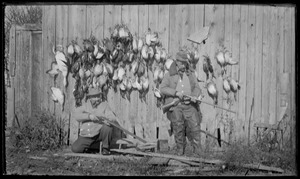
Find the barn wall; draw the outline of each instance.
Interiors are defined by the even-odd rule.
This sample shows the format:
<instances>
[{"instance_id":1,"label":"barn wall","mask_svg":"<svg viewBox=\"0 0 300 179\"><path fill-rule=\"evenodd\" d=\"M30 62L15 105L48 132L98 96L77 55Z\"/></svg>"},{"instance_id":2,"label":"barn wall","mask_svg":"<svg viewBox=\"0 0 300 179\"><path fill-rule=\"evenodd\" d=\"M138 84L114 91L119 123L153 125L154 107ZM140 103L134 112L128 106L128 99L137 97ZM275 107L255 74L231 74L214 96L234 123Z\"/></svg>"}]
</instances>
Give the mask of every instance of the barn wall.
<instances>
[{"instance_id":1,"label":"barn wall","mask_svg":"<svg viewBox=\"0 0 300 179\"><path fill-rule=\"evenodd\" d=\"M36 47L42 49L42 56L38 62L27 63L29 54L22 49L27 47L23 42L28 41L27 37L16 31L14 44L23 48L15 48L16 74L16 94L17 108L21 109L21 105L27 106L26 110L32 111L25 101L39 101L41 108L48 109L66 122L70 143L74 142L77 138L79 125L74 119L75 101L72 93L75 81L70 74L68 78L69 86L64 89L61 75L55 81L44 72L49 69L54 57L52 50L52 45L59 44L66 46L72 40L78 39L79 44L92 34L98 39L110 36L108 29L118 23L124 22L129 28L132 34L142 35L149 26L152 31L158 31L160 39L172 58L183 45L192 46L191 42L186 40L189 35L203 27L210 26L210 32L205 44L197 45L201 56L200 60L197 65L197 70L200 79L205 80L205 74L202 69L202 55L207 54L211 57L216 76L215 82L219 92L218 100L219 106L236 111L235 114L201 103L203 117L201 128L212 134L217 135L217 128L221 129L222 139L233 142L238 139L245 139L250 142L255 139L256 129L252 126L258 122L273 124L279 121L279 117L284 107L288 106L287 113L290 118L281 123L284 127L284 137L291 142L295 140L295 123L291 116L295 113L295 8L286 6L234 5L190 4L188 5L60 5L43 6L42 46ZM150 86L146 102L142 102L138 97L138 91L132 91L130 101L121 98L119 92L115 93L111 90L108 98L110 106L121 120L121 125L127 129L146 139L156 139L157 135L161 139L174 140L169 135L170 123L160 109L155 106L156 100L152 91L152 72L149 72ZM233 59L240 62L236 65L227 67L227 75L239 81L241 87L235 101L232 93L227 96L222 87L221 69L214 57L217 50L224 47L232 52ZM65 111L60 111L60 106L52 101L50 94L50 86L57 86L64 90L66 97ZM208 96L204 84L200 82L205 101L213 103L212 99ZM32 65L37 67L37 71L28 74L21 66L31 69ZM34 90L38 86L40 91L28 94L24 94L30 89ZM202 135L202 143L212 140ZM231 98L231 103L227 103L226 97ZM35 80L29 86L30 79ZM211 141L212 146L217 142Z\"/></svg>"}]
</instances>

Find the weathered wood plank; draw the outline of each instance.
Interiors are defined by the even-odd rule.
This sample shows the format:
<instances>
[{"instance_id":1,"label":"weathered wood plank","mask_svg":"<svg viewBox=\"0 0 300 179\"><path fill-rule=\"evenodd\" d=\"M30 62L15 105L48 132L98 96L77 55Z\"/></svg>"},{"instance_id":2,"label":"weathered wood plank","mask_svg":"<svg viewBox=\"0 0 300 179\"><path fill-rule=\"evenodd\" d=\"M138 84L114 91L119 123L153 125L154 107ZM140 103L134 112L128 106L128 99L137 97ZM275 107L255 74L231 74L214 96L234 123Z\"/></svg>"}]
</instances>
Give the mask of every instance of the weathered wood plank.
<instances>
[{"instance_id":1,"label":"weathered wood plank","mask_svg":"<svg viewBox=\"0 0 300 179\"><path fill-rule=\"evenodd\" d=\"M276 92L277 94L276 85L276 47L278 43L277 36L277 29L275 28L271 28L270 31L270 49L271 55L270 53L271 58L270 63L270 79L270 89L269 108L269 112L270 116L269 123L271 124L275 124L277 120L276 109ZM270 18L271 23L271 27L277 27L277 10L279 10L275 7L271 7L271 20Z\"/></svg>"},{"instance_id":2,"label":"weathered wood plank","mask_svg":"<svg viewBox=\"0 0 300 179\"><path fill-rule=\"evenodd\" d=\"M210 48L212 48L212 43L214 39L213 27L211 26L214 21L213 20L213 13L214 5L209 4L205 4L204 7L204 15L205 19L204 20L204 27L209 25L210 29L208 36L208 40L207 38L205 45L203 45L203 50L204 54L207 54L211 59L214 70L215 75L217 76L216 69L218 68L214 59L214 51ZM206 124L206 128L208 132L213 134L214 123L215 119L216 112L213 106L205 105L201 105L201 111L203 111L203 117L202 121ZM206 89L204 89L203 92L204 98L203 100L208 102L212 102L212 99L209 97ZM207 138L206 141L206 145L210 144L208 142L212 139ZM206 86L205 85L204 83L201 87L202 87Z\"/></svg>"},{"instance_id":3,"label":"weathered wood plank","mask_svg":"<svg viewBox=\"0 0 300 179\"><path fill-rule=\"evenodd\" d=\"M15 73L14 83L15 87L15 100L14 98L15 104L15 112L18 118L21 114L22 114L20 110L20 92L20 79L21 75L20 72L21 63L20 65L21 51L21 35L20 31L16 31L16 47L19 47L17 48L16 49L16 57L15 62L16 66Z\"/></svg>"},{"instance_id":4,"label":"weathered wood plank","mask_svg":"<svg viewBox=\"0 0 300 179\"><path fill-rule=\"evenodd\" d=\"M204 5L197 5L199 4L195 5L194 10L195 16L194 20L195 26L195 31L202 29L204 26ZM197 45L198 51L198 52L200 55L200 59L196 66L196 71L198 74L198 78L202 80L206 79L205 78L205 74L203 70L203 57L204 53L203 48L204 48L204 44L203 43L199 45ZM205 145L205 140L202 140L204 136L204 134L200 134L201 142L201 146ZM203 87L203 83L199 83L199 84L203 94L205 90ZM200 105L200 109L202 114L207 112L202 110L203 106L204 105ZM203 118L202 121L200 124L200 125L201 130L204 125L203 120Z\"/></svg>"},{"instance_id":5,"label":"weathered wood plank","mask_svg":"<svg viewBox=\"0 0 300 179\"><path fill-rule=\"evenodd\" d=\"M162 117L160 114L160 113L159 109L155 108L155 107L154 103L157 101L154 101L154 96L153 92L151 88L154 86L153 81L153 74L150 70L148 71L150 83L149 87L150 89L147 96L148 107L153 109L152 112L152 114L148 116L153 118L154 123L153 121L152 124L152 130L154 127L154 140L157 136L157 127L159 128L158 135L161 135L162 133L161 123L162 121ZM162 22L158 19L161 15L159 13L159 5L148 5L148 22L146 22L147 24L141 33L141 31L140 30L140 35L144 33L145 30L146 32L146 26L150 28L152 32L159 32L159 22ZM147 109L147 114L151 113L151 109ZM161 36L163 35L159 33L159 38L163 37ZM150 126L151 124L150 120L148 126ZM150 104L152 104L152 106L150 107ZM149 119L148 117L147 121Z\"/></svg>"},{"instance_id":6,"label":"weathered wood plank","mask_svg":"<svg viewBox=\"0 0 300 179\"><path fill-rule=\"evenodd\" d=\"M291 79L292 73L291 75L292 70L291 65L293 59L292 58L292 49L291 51L292 46L291 31L291 7L286 7L285 9L285 13L284 22L285 20L284 29L284 44L285 48L284 53L284 71L285 73L289 73L289 79L288 83L289 85L288 90L286 96L286 101L288 105L288 114L291 114L291 88L292 86ZM288 128L286 132L286 140L289 142L289 146L292 147L292 128L293 128L292 124L292 120L290 117L290 120L288 122Z\"/></svg>"},{"instance_id":7,"label":"weathered wood plank","mask_svg":"<svg viewBox=\"0 0 300 179\"><path fill-rule=\"evenodd\" d=\"M103 38L110 38L111 35L109 29L114 27L116 24L121 22L121 6L109 5L105 5L104 8L104 25L103 34L104 34ZM121 106L119 104L120 96L119 92L114 92L113 88L112 90L111 88L108 93L108 102L113 111L115 111L116 115L120 117L119 113L120 109L117 107ZM122 122L120 125L124 125ZM121 118L120 120L121 120L124 122Z\"/></svg>"},{"instance_id":8,"label":"weathered wood plank","mask_svg":"<svg viewBox=\"0 0 300 179\"><path fill-rule=\"evenodd\" d=\"M264 7L260 6L256 6L256 21L255 40L255 57L254 62L255 60L255 65L254 70L255 68L254 85L255 86L254 93L254 100L253 117L254 121L252 122L260 122L256 120L260 117L261 117L262 109L262 47L263 41L262 43L263 37L263 18L257 18L259 17L263 17L263 11Z\"/></svg>"},{"instance_id":9,"label":"weathered wood plank","mask_svg":"<svg viewBox=\"0 0 300 179\"><path fill-rule=\"evenodd\" d=\"M41 81L45 80L42 77L42 51L42 33L32 33L32 46L31 48L33 49L32 58L32 85L31 96L32 96L31 100L32 104L32 114L35 114L41 111L42 97L42 90L43 86L41 85Z\"/></svg>"},{"instance_id":10,"label":"weathered wood plank","mask_svg":"<svg viewBox=\"0 0 300 179\"><path fill-rule=\"evenodd\" d=\"M14 92L16 87L15 83L16 79L15 80L16 68L16 26L14 25L12 25L10 30L9 45L9 72L10 86L5 89L7 89L6 93L7 91L7 117L6 126L8 127L12 127L13 123L14 113L15 115L15 104L14 106L15 101Z\"/></svg>"},{"instance_id":11,"label":"weathered wood plank","mask_svg":"<svg viewBox=\"0 0 300 179\"><path fill-rule=\"evenodd\" d=\"M225 19L224 24L224 45L231 53L233 49L232 35L233 37L233 6L231 5L225 5L224 8L224 15ZM230 125L234 114L222 110L221 112L222 118L221 122L223 125L223 129L221 129L221 134L222 138L228 141L229 141L231 130ZM236 101L234 101L232 93L231 92L228 96L227 94L223 89L223 81L224 77L223 77L221 82L220 90L220 94L222 98L222 106L227 109L230 109L234 102ZM231 72L232 68L236 68L236 66L227 66L226 69L226 76L232 76ZM226 100L227 98L232 99L230 100Z\"/></svg>"},{"instance_id":12,"label":"weathered wood plank","mask_svg":"<svg viewBox=\"0 0 300 179\"><path fill-rule=\"evenodd\" d=\"M255 134L253 130L254 130L253 125L253 107L251 110L252 103L252 101L254 106L254 104L255 98L253 102L252 100L254 97L254 63L253 56L255 53L255 31L256 27L255 18L255 6L251 5L249 5L248 14L248 19L247 23L248 27L247 36L247 60L246 65L247 63L247 68L245 68L246 72L246 85L243 86L246 86L246 117L245 130L247 134L248 138L248 143L249 145L253 138L252 135Z\"/></svg>"},{"instance_id":13,"label":"weathered wood plank","mask_svg":"<svg viewBox=\"0 0 300 179\"><path fill-rule=\"evenodd\" d=\"M121 13L122 15L122 22L126 24L132 34L133 34L139 30L134 28L137 26L138 26L138 20L137 16L138 12L138 6L124 5L123 4ZM134 106L137 101L135 101L136 97L133 97L133 95L137 96L137 93L131 94L130 99L131 100L121 98L122 112L123 112L122 116L125 123L124 126L127 129L132 129L133 124L134 126L135 118L138 116L133 116L134 112L130 110L133 108L130 106L132 105ZM127 64L126 69L127 67L126 75L127 77L131 77L132 75L129 70L129 66ZM138 136L144 136L139 134ZM133 109L133 110L137 110L135 109Z\"/></svg>"},{"instance_id":14,"label":"weathered wood plank","mask_svg":"<svg viewBox=\"0 0 300 179\"><path fill-rule=\"evenodd\" d=\"M210 50L208 54L213 57L218 49L219 49L225 45L224 41L225 25L225 19L224 15L225 13L224 9L224 5L221 5L217 4L219 5L214 5L212 14L213 18L212 24L213 22L213 24L210 30L211 36ZM221 121L222 119L222 110L218 108L214 108L211 112L212 112L212 125L211 125L209 130L211 134L216 135L217 133L217 129L219 128L223 131L221 135L223 138L224 136L224 131L223 129L224 127ZM216 79L214 79L215 84L219 94L218 95L218 106L223 107L222 104L223 99L222 98L223 84L222 80L222 76L223 75L216 73ZM218 65L216 61L217 60L212 60L213 67ZM216 144L215 140L212 144ZM212 100L211 97L210 100Z\"/></svg>"},{"instance_id":15,"label":"weathered wood plank","mask_svg":"<svg viewBox=\"0 0 300 179\"><path fill-rule=\"evenodd\" d=\"M195 23L194 21L195 27L195 31L202 29L204 26L204 5L202 4L196 4L198 5L194 5L194 9L195 19L194 17ZM204 45L203 43L199 45L197 45L198 51L198 52L200 55L200 59L196 67L196 68L198 75L199 79L204 80L205 78L205 74L203 70L203 57L204 53L203 50ZM202 83L199 83L199 85L202 85Z\"/></svg>"},{"instance_id":16,"label":"weathered wood plank","mask_svg":"<svg viewBox=\"0 0 300 179\"><path fill-rule=\"evenodd\" d=\"M61 89L65 96L65 102L64 106L61 106L61 104L57 103L55 103L55 115L60 124L60 126L64 129L63 134L67 134L69 127L69 120L67 120L66 116L68 116L70 106L68 103L70 100L68 93L68 89L70 88L74 88L73 84L72 87L69 79L73 75L69 73L67 80L68 84L67 88L64 87L63 82L63 77L60 73L56 81L56 86ZM64 48L65 54L66 54L68 42L68 22L68 13L69 13L67 4L63 6L56 6L56 27L55 31L56 37L55 36L56 42L56 44L61 44ZM62 139L63 143L67 144L67 142L68 138L66 136L62 136ZM62 107L63 107L64 111L62 111Z\"/></svg>"},{"instance_id":17,"label":"weathered wood plank","mask_svg":"<svg viewBox=\"0 0 300 179\"><path fill-rule=\"evenodd\" d=\"M174 59L176 54L176 52L180 49L178 48L182 45L181 43L181 39L179 39L182 29L181 24L181 15L182 17L181 10L181 5L170 5L169 10L170 8L170 17L173 17L169 19L169 25L170 23L169 30L169 53Z\"/></svg>"},{"instance_id":18,"label":"weathered wood plank","mask_svg":"<svg viewBox=\"0 0 300 179\"><path fill-rule=\"evenodd\" d=\"M295 84L295 62L296 58L295 57L295 35L295 7L291 7L291 43L292 41L291 50L291 72L291 102L291 113L292 127L292 132L291 137L292 135L292 141L293 149L295 149L296 145L296 123L296 117L295 119L296 113L296 109L295 104L296 106L296 102L295 89L296 91Z\"/></svg>"},{"instance_id":19,"label":"weathered wood plank","mask_svg":"<svg viewBox=\"0 0 300 179\"><path fill-rule=\"evenodd\" d=\"M234 60L239 62L239 64L241 60L240 53L240 41L241 21L241 6L239 5L233 5L233 16L232 39L232 56ZM231 114L232 119L232 123L230 133L231 133L235 141L238 135L237 130L238 132L238 125L239 127L241 122L242 121L238 120L238 113L234 115ZM239 74L239 65L235 65L237 66L232 67L231 71L231 75L234 79L238 80ZM234 101L231 108L234 111L238 111L239 102L239 98L237 98L237 101ZM231 136L229 136L229 142L231 142Z\"/></svg>"},{"instance_id":20,"label":"weathered wood plank","mask_svg":"<svg viewBox=\"0 0 300 179\"><path fill-rule=\"evenodd\" d=\"M86 37L86 6L76 5L70 5L71 6L68 6L69 10L68 23L69 21L68 30L68 41L76 40L77 38L77 42L82 48L83 41ZM75 104L75 99L72 92L73 89L75 84L75 79L71 78L68 89L69 100L68 102L70 106L69 107L69 111L71 115L70 118L70 133L69 142L72 144L78 137L79 124L78 123L74 118L73 114L76 109Z\"/></svg>"},{"instance_id":21,"label":"weathered wood plank","mask_svg":"<svg viewBox=\"0 0 300 179\"><path fill-rule=\"evenodd\" d=\"M43 16L44 18L42 23L43 39L43 59L45 60L44 65L45 72L51 68L51 62L55 60L54 55L52 51L53 46L55 46L55 6L44 6L43 12L44 12ZM45 77L45 81L44 88L46 89L45 94L46 109L49 109L50 114L54 114L54 103L51 96L51 92L50 87L54 85L54 79L48 76L50 75L46 74Z\"/></svg>"},{"instance_id":22,"label":"weathered wood plank","mask_svg":"<svg viewBox=\"0 0 300 179\"><path fill-rule=\"evenodd\" d=\"M143 125L146 121L146 105L139 97L139 93L138 91L134 91L135 95L133 99L135 110L133 114L137 115L136 116L135 120L135 124L134 128L137 135L141 136L143 138L145 137L144 133L146 129L144 128L147 127ZM138 22L138 35L139 37L144 39L145 37L145 33L148 29L149 25L149 6L147 5L139 5L138 8L138 17L139 15ZM147 103L149 99L146 96L146 98Z\"/></svg>"},{"instance_id":23,"label":"weathered wood plank","mask_svg":"<svg viewBox=\"0 0 300 179\"><path fill-rule=\"evenodd\" d=\"M187 38L188 37L193 33L194 33L195 29L195 12L194 5L182 5L182 20L181 22L182 26L182 30L181 37L182 45L186 45L190 47L192 43L193 42L188 41Z\"/></svg>"},{"instance_id":24,"label":"weathered wood plank","mask_svg":"<svg viewBox=\"0 0 300 179\"><path fill-rule=\"evenodd\" d=\"M19 92L20 102L20 109L22 113L19 117L19 121L21 125L22 126L27 119L28 121L31 115L31 76L32 78L31 69L32 71L31 62L31 56L30 58L31 52L31 43L32 45L31 38L31 32L29 31L21 31L21 46L18 48L21 48L21 52L20 65L20 79L19 77L20 83L19 82L20 88Z\"/></svg>"},{"instance_id":25,"label":"weathered wood plank","mask_svg":"<svg viewBox=\"0 0 300 179\"><path fill-rule=\"evenodd\" d=\"M238 96L239 101L238 114L238 118L241 122L239 126L239 133L238 135L242 138L246 139L245 127L246 119L246 83L247 85L246 80L247 58L247 37L248 31L247 33L248 27L247 21L248 19L248 6L246 5L241 5L241 22L240 43L240 52L239 73L239 82L242 87L239 91Z\"/></svg>"},{"instance_id":26,"label":"weathered wood plank","mask_svg":"<svg viewBox=\"0 0 300 179\"><path fill-rule=\"evenodd\" d=\"M269 48L270 44L269 40L270 28L270 8L271 7L267 6L264 8L263 19L263 53L262 72L262 117L263 117L268 120L266 121L259 121L262 122L266 122L267 124L269 117L269 94L270 90L269 86L270 86L269 80L270 78L269 67L269 63L270 55Z\"/></svg>"},{"instance_id":27,"label":"weathered wood plank","mask_svg":"<svg viewBox=\"0 0 300 179\"><path fill-rule=\"evenodd\" d=\"M87 24L86 28L87 28L86 32L86 36L89 37L92 35L98 40L102 40L104 35L104 5L87 5Z\"/></svg>"},{"instance_id":28,"label":"weathered wood plank","mask_svg":"<svg viewBox=\"0 0 300 179\"><path fill-rule=\"evenodd\" d=\"M277 73L276 76L277 84L276 88L277 90L277 94L276 109L277 113L276 116L279 116L280 111L281 107L281 94L280 83L281 75L284 71L283 72L284 64L284 7L278 7L277 25L277 29L278 35L277 33L278 42L276 50L276 62L277 70L276 68ZM276 120L278 121L279 119L277 118Z\"/></svg>"},{"instance_id":29,"label":"weathered wood plank","mask_svg":"<svg viewBox=\"0 0 300 179\"><path fill-rule=\"evenodd\" d=\"M158 117L154 118L154 114L157 116L158 112L156 108L155 101L155 99L152 88L154 87L153 79L153 75L152 70L148 69L149 89L149 90L146 97L147 104L145 104L145 118L146 122L147 123L143 124L144 132L146 138L151 140L156 139L157 133L156 135L156 130ZM153 32L159 32L159 24L158 23L160 22L159 17L158 5L149 5L148 8L148 26L151 30ZM161 38L161 34L159 33L159 38Z\"/></svg>"},{"instance_id":30,"label":"weathered wood plank","mask_svg":"<svg viewBox=\"0 0 300 179\"><path fill-rule=\"evenodd\" d=\"M170 22L169 12L170 6L168 5L159 5L158 10L158 31L160 32L160 36L159 36L163 46L167 51L168 54L170 33L169 28L169 20ZM170 138L168 130L170 130L170 122L168 118L167 120L166 114L163 114L162 110L156 107L156 106L153 101L153 107L157 112L157 118L158 124L157 122L156 127L159 127L159 131L158 138L161 139L168 139L168 142L169 146L173 146L175 141ZM154 97L154 94L151 95Z\"/></svg>"}]
</instances>

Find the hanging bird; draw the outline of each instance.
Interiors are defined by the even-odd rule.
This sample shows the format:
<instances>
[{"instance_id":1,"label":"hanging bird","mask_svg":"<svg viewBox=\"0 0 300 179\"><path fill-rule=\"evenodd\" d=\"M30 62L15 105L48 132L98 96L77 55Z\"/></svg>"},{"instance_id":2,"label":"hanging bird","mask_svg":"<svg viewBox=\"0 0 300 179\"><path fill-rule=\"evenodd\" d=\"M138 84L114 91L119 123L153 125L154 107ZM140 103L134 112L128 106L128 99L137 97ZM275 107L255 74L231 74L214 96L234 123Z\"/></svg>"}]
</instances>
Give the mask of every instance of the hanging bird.
<instances>
[{"instance_id":1,"label":"hanging bird","mask_svg":"<svg viewBox=\"0 0 300 179\"><path fill-rule=\"evenodd\" d=\"M209 73L211 73L213 78L216 78L214 74L214 72L212 64L210 59L208 55L203 55L204 59L203 64L203 70L206 74L206 80L210 79L209 78Z\"/></svg>"},{"instance_id":2,"label":"hanging bird","mask_svg":"<svg viewBox=\"0 0 300 179\"><path fill-rule=\"evenodd\" d=\"M236 94L237 96L237 91L240 90L241 87L240 86L238 82L231 78L229 81L231 91L234 93L234 97L236 101L237 99Z\"/></svg>"},{"instance_id":3,"label":"hanging bird","mask_svg":"<svg viewBox=\"0 0 300 179\"><path fill-rule=\"evenodd\" d=\"M119 84L120 92L121 97L125 99L126 91L127 82L127 78L128 77L124 76L122 82Z\"/></svg>"},{"instance_id":4,"label":"hanging bird","mask_svg":"<svg viewBox=\"0 0 300 179\"><path fill-rule=\"evenodd\" d=\"M230 93L231 89L230 84L228 78L224 78L223 81L223 87L224 91L228 94L227 95Z\"/></svg>"},{"instance_id":5,"label":"hanging bird","mask_svg":"<svg viewBox=\"0 0 300 179\"><path fill-rule=\"evenodd\" d=\"M232 55L227 49L224 54L225 61L225 65L235 65L239 63L237 61L233 61L232 56Z\"/></svg>"},{"instance_id":6,"label":"hanging bird","mask_svg":"<svg viewBox=\"0 0 300 179\"><path fill-rule=\"evenodd\" d=\"M130 102L130 97L132 90L133 86L132 82L133 83L132 79L130 78L127 79L126 93L126 97Z\"/></svg>"},{"instance_id":7,"label":"hanging bird","mask_svg":"<svg viewBox=\"0 0 300 179\"><path fill-rule=\"evenodd\" d=\"M63 93L60 89L55 87L52 87L50 88L52 92L52 98L54 102L59 102L59 103L61 106L61 110L64 111L64 103L65 97Z\"/></svg>"},{"instance_id":8,"label":"hanging bird","mask_svg":"<svg viewBox=\"0 0 300 179\"><path fill-rule=\"evenodd\" d=\"M51 69L46 71L47 75L48 74L55 79L56 79L57 76L59 72L58 69L59 71L58 66L58 65L56 61L55 61L51 63Z\"/></svg>"},{"instance_id":9,"label":"hanging bird","mask_svg":"<svg viewBox=\"0 0 300 179\"><path fill-rule=\"evenodd\" d=\"M67 59L63 51L63 47L61 45L57 45L56 50L56 52L54 46L53 47L53 53L55 54L55 58L58 66L58 69L61 71L64 78L63 79L63 83L65 88L66 88L68 84L67 79L68 73L71 67L69 60Z\"/></svg>"},{"instance_id":10,"label":"hanging bird","mask_svg":"<svg viewBox=\"0 0 300 179\"><path fill-rule=\"evenodd\" d=\"M223 75L225 71L225 68L224 68L226 65L225 59L223 51L219 50L216 54L215 59L216 57L217 63L220 65L221 69L221 74Z\"/></svg>"},{"instance_id":11,"label":"hanging bird","mask_svg":"<svg viewBox=\"0 0 300 179\"><path fill-rule=\"evenodd\" d=\"M206 89L207 87L207 91L210 97L214 100L214 104L217 105L218 103L218 92L216 86L216 84L212 81L211 81L207 84Z\"/></svg>"}]
</instances>

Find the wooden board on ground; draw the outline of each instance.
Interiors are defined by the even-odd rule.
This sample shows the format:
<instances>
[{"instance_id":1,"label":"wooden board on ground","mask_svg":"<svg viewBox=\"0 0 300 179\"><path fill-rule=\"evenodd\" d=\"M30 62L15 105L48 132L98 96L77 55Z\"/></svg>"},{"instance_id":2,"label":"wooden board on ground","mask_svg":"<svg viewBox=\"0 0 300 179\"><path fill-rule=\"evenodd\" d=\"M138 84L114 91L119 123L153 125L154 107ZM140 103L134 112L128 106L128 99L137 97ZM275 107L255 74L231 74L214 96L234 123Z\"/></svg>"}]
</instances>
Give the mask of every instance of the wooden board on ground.
<instances>
[{"instance_id":1,"label":"wooden board on ground","mask_svg":"<svg viewBox=\"0 0 300 179\"><path fill-rule=\"evenodd\" d=\"M147 164L156 166L159 165L167 165L170 159L168 158L154 157L152 157L147 163Z\"/></svg>"},{"instance_id":2,"label":"wooden board on ground","mask_svg":"<svg viewBox=\"0 0 300 179\"><path fill-rule=\"evenodd\" d=\"M66 153L62 156L80 157L84 157L96 159L110 159L115 160L113 159L118 159L123 158L121 159L126 159L133 160L131 159L137 160L135 159L140 159L141 157L132 156L116 155L104 155L94 154L78 153Z\"/></svg>"}]
</instances>

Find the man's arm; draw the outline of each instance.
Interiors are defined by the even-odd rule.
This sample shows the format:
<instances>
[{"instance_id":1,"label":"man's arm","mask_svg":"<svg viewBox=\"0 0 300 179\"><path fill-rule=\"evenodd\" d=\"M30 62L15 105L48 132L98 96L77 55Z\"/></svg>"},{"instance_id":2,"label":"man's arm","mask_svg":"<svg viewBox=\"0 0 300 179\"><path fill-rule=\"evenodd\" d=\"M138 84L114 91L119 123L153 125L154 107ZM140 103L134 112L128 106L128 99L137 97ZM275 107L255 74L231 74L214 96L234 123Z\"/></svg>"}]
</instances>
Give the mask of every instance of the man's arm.
<instances>
[{"instance_id":1,"label":"man's arm","mask_svg":"<svg viewBox=\"0 0 300 179\"><path fill-rule=\"evenodd\" d=\"M169 87L170 85L169 86L170 82L170 76L169 72L167 72L164 77L160 85L160 91L163 95L168 96L175 96L176 90L172 88Z\"/></svg>"}]
</instances>

